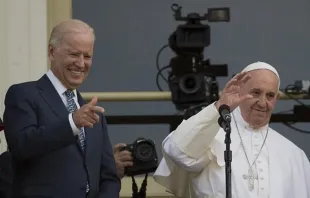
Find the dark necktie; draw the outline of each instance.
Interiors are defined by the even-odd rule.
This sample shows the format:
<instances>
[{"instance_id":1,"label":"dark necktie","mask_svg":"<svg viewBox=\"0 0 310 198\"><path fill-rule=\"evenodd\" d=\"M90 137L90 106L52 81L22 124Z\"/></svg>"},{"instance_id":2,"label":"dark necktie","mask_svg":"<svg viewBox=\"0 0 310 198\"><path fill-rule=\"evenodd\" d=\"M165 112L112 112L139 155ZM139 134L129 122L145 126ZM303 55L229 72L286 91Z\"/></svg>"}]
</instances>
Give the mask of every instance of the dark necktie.
<instances>
[{"instance_id":1,"label":"dark necktie","mask_svg":"<svg viewBox=\"0 0 310 198\"><path fill-rule=\"evenodd\" d=\"M65 94L67 99L67 108L70 113L73 113L76 109L77 111L77 106L74 100L74 92L72 90L68 90L64 92L66 93ZM78 135L79 142L84 153L85 147L85 133L83 129L84 128L79 128L80 131ZM87 181L86 188L86 193L88 193L89 189L89 184Z\"/></svg>"},{"instance_id":2,"label":"dark necktie","mask_svg":"<svg viewBox=\"0 0 310 198\"><path fill-rule=\"evenodd\" d=\"M73 113L76 109L77 111L77 106L74 100L74 92L71 90L67 90L65 93L65 94L67 98L67 104L68 102L67 108L70 113ZM84 152L85 146L85 134L83 129L81 128L80 127L80 131L78 135L79 141L82 149Z\"/></svg>"}]
</instances>

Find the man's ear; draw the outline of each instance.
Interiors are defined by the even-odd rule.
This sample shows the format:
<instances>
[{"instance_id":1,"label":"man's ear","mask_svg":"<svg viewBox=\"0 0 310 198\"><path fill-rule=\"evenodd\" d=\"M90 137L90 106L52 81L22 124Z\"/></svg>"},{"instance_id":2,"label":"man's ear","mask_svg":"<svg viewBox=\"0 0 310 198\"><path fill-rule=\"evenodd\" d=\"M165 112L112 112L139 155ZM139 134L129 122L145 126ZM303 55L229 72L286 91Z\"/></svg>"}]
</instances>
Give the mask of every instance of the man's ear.
<instances>
[{"instance_id":1,"label":"man's ear","mask_svg":"<svg viewBox=\"0 0 310 198\"><path fill-rule=\"evenodd\" d=\"M55 47L50 44L48 46L48 56L50 61L53 61L54 59Z\"/></svg>"},{"instance_id":2,"label":"man's ear","mask_svg":"<svg viewBox=\"0 0 310 198\"><path fill-rule=\"evenodd\" d=\"M278 101L280 98L280 92L278 91L276 98Z\"/></svg>"}]
</instances>

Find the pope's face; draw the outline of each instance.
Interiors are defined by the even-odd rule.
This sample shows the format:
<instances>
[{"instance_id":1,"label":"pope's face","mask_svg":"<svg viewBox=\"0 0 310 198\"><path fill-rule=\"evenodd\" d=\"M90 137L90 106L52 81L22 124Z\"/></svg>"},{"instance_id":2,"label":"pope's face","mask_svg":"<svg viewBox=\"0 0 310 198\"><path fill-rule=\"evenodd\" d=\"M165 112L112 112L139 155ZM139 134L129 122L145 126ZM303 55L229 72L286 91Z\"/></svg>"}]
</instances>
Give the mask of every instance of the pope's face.
<instances>
[{"instance_id":1,"label":"pope's face","mask_svg":"<svg viewBox=\"0 0 310 198\"><path fill-rule=\"evenodd\" d=\"M243 102L240 106L241 113L243 118L248 124L254 128L258 128L263 126L269 123L272 112L279 97L278 88L278 79L276 75L272 71L264 69L259 70L250 71L251 77L241 88L241 94L250 94L254 97Z\"/></svg>"}]
</instances>

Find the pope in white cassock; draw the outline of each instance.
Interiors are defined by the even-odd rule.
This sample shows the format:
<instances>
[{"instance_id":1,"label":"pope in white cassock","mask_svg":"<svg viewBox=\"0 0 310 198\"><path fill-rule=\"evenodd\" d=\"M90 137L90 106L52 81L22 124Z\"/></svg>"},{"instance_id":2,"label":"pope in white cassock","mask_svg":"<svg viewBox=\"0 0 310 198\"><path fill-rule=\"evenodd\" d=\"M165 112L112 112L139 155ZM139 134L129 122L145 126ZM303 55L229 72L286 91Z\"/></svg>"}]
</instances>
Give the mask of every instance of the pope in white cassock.
<instances>
[{"instance_id":1,"label":"pope in white cassock","mask_svg":"<svg viewBox=\"0 0 310 198\"><path fill-rule=\"evenodd\" d=\"M232 153L231 190L233 198L310 198L310 164L304 152L290 141L268 126L275 104L279 97L280 78L275 68L265 62L256 62L246 67L243 71L232 78L224 88L219 100L215 103L211 104L192 117L182 122L163 142L163 158L154 175L154 180L160 184L177 197L212 198L224 198L226 194L225 185L225 167L224 152L226 148L225 141L225 133L218 123L220 105L227 104L231 110L231 149Z\"/></svg>"}]
</instances>

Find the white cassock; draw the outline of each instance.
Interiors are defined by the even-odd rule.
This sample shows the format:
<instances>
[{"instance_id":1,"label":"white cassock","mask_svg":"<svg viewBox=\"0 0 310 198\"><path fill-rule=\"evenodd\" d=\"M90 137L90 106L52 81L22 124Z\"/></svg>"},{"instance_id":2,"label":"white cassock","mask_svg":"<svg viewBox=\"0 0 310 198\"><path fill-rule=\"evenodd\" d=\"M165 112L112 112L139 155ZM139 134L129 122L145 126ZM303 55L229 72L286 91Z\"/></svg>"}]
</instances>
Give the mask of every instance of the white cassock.
<instances>
[{"instance_id":1,"label":"white cassock","mask_svg":"<svg viewBox=\"0 0 310 198\"><path fill-rule=\"evenodd\" d=\"M303 151L290 141L272 129L267 125L258 130L251 129L241 116L240 109L236 108L232 113L231 132L232 167L231 182L232 198L310 198L310 163ZM163 149L163 158L158 168L154 174L154 180L166 188L177 197L214 198L225 198L225 166L224 153L226 146L224 142L225 136L225 132L219 127L218 122L219 113L213 103L194 116L182 122L179 127L164 140L162 145ZM253 167L255 178L252 180L249 176L248 171L250 166L248 160ZM263 143L268 130L268 134L265 143ZM245 153L249 156L247 160ZM254 189L250 190L252 184Z\"/></svg>"}]
</instances>

